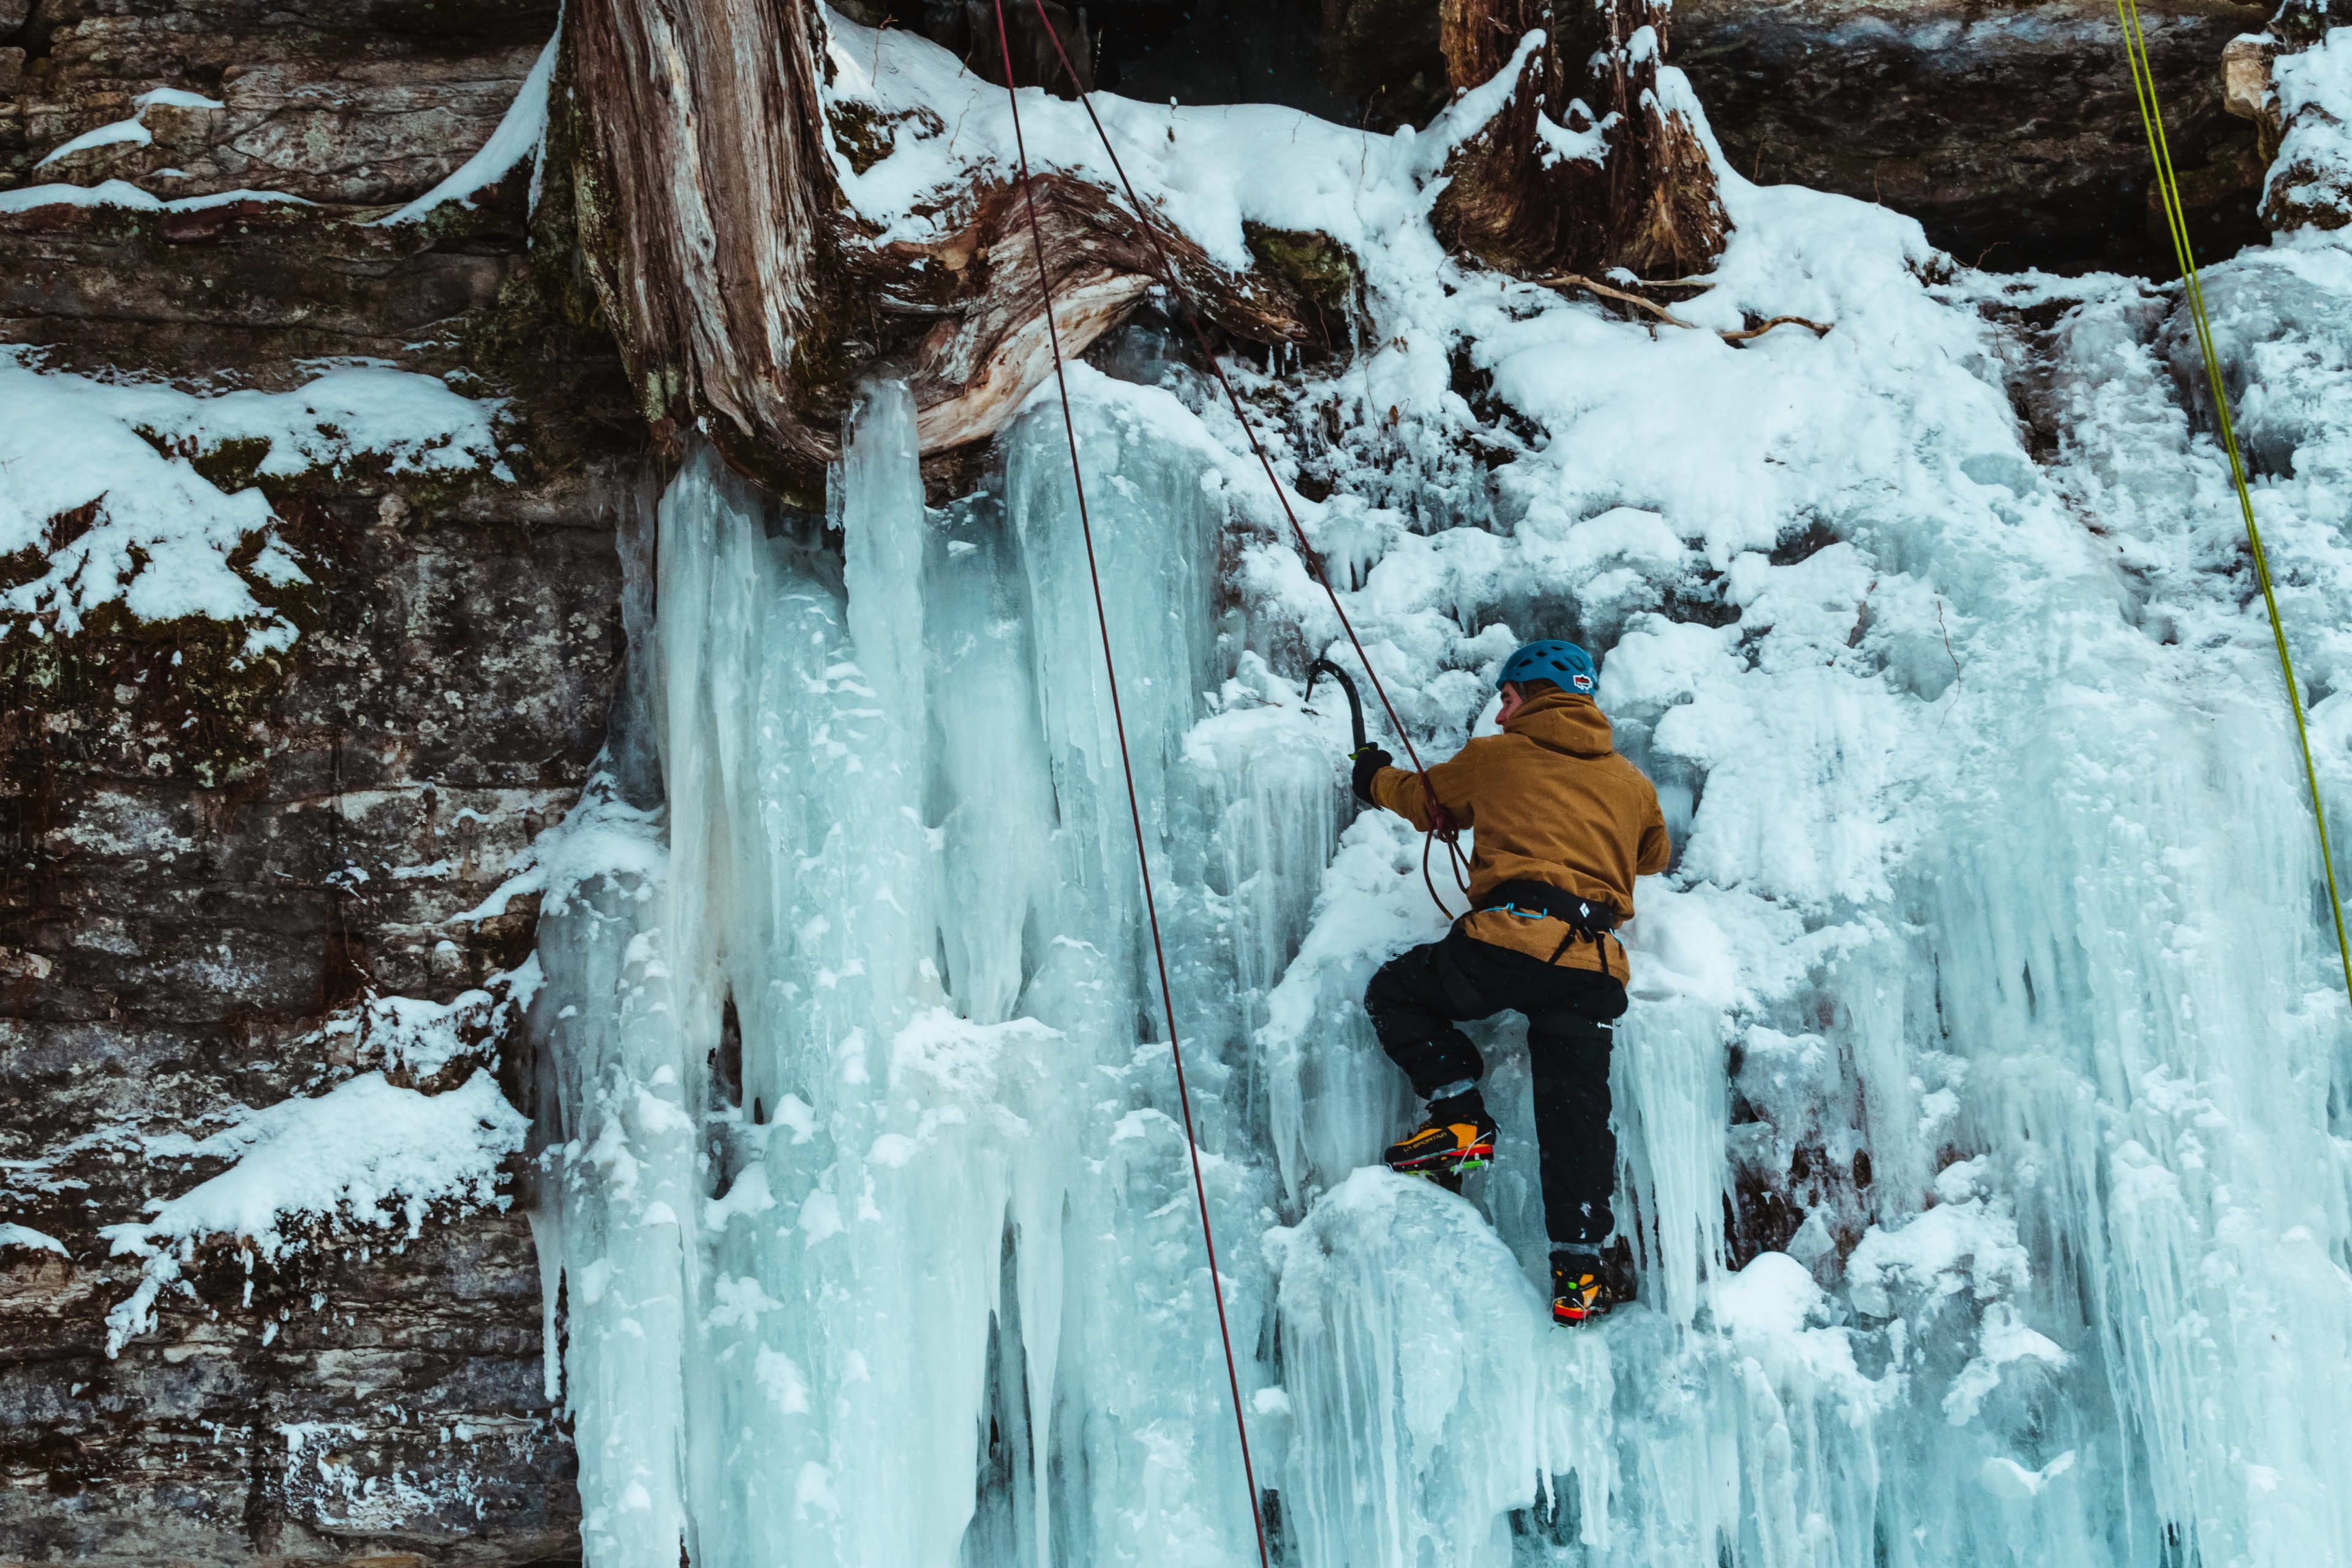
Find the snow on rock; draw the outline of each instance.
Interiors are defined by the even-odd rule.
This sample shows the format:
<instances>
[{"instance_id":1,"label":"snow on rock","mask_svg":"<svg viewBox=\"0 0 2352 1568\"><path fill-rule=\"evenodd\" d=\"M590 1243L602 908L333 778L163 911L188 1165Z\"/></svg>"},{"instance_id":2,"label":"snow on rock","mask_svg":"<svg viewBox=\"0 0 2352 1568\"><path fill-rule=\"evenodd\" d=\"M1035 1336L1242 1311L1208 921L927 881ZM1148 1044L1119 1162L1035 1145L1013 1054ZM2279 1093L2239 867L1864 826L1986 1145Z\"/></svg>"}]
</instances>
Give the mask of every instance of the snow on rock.
<instances>
[{"instance_id":1,"label":"snow on rock","mask_svg":"<svg viewBox=\"0 0 2352 1568\"><path fill-rule=\"evenodd\" d=\"M16 1223L0 1223L0 1246L51 1252L62 1257L69 1256L68 1249L61 1242L41 1231Z\"/></svg>"},{"instance_id":2,"label":"snow on rock","mask_svg":"<svg viewBox=\"0 0 2352 1568\"><path fill-rule=\"evenodd\" d=\"M248 655L284 648L296 637L292 622L256 596L256 590L289 590L311 580L278 533L268 500L258 487L226 491L201 475L188 458L234 442L260 444L257 474L278 479L372 459L395 474L454 476L481 470L507 479L497 428L501 402L464 398L437 378L371 364L331 370L289 393L244 390L205 396L154 384L113 382L36 369L25 351L0 350L0 556L33 552L46 566L0 595L0 633L21 624L70 637L97 608L118 604L137 620L161 623L193 616L246 625Z\"/></svg>"},{"instance_id":3,"label":"snow on rock","mask_svg":"<svg viewBox=\"0 0 2352 1568\"><path fill-rule=\"evenodd\" d=\"M165 200L121 179L110 179L91 187L53 183L0 191L0 214L23 212L51 205L110 206L134 210L176 213L197 211L243 202L282 203L302 205L315 205L305 198L282 193L240 189Z\"/></svg>"},{"instance_id":4,"label":"snow on rock","mask_svg":"<svg viewBox=\"0 0 2352 1568\"><path fill-rule=\"evenodd\" d=\"M2277 227L2337 230L2352 221L2352 40L2340 26L2329 28L2311 48L2273 59L2273 81L2282 133L2265 184L2263 203L2265 218Z\"/></svg>"},{"instance_id":5,"label":"snow on rock","mask_svg":"<svg viewBox=\"0 0 2352 1568\"><path fill-rule=\"evenodd\" d=\"M470 989L445 1001L403 996L373 995L302 1038L301 1045L338 1044L346 1059L380 1062L387 1077L407 1088L428 1087L446 1074L478 1059L494 1068L501 1047L518 1027L543 980L535 952L514 971L496 973L486 986Z\"/></svg>"},{"instance_id":6,"label":"snow on rock","mask_svg":"<svg viewBox=\"0 0 2352 1568\"><path fill-rule=\"evenodd\" d=\"M480 193L497 184L527 160L533 163L532 204L535 207L547 126L549 88L562 37L560 26L538 58L490 137L467 162L435 186L377 222L383 226L416 222L452 201L469 206Z\"/></svg>"},{"instance_id":7,"label":"snow on rock","mask_svg":"<svg viewBox=\"0 0 2352 1568\"><path fill-rule=\"evenodd\" d=\"M338 1221L352 1227L385 1231L394 1241L417 1237L429 1211L438 1204L503 1206L501 1163L521 1149L528 1122L505 1099L489 1072L478 1070L458 1089L433 1096L392 1085L377 1071L359 1076L316 1098L290 1100L248 1114L229 1128L205 1138L148 1139L148 1157L232 1158L233 1166L174 1198L152 1200L149 1218L101 1228L113 1254L143 1259L143 1278L136 1291L109 1312L108 1355L153 1326L155 1302L164 1289L178 1285L199 1244L233 1237L263 1261L274 1260L298 1239L289 1229L302 1221Z\"/></svg>"},{"instance_id":8,"label":"snow on rock","mask_svg":"<svg viewBox=\"0 0 2352 1568\"><path fill-rule=\"evenodd\" d=\"M362 1422L274 1422L270 1426L283 1445L284 1485L289 1500L322 1528L341 1533L367 1534L414 1531L421 1520L454 1511L461 1518L479 1519L495 1487L495 1472L471 1462L500 1449L518 1458L529 1453L544 1433L544 1423L539 1418L491 1415L441 1425L433 1434L443 1452L460 1460L455 1467L422 1474L408 1468L381 1468L383 1449L371 1449L379 1431Z\"/></svg>"},{"instance_id":9,"label":"snow on rock","mask_svg":"<svg viewBox=\"0 0 2352 1568\"><path fill-rule=\"evenodd\" d=\"M157 105L180 108L217 110L226 107L223 101L191 90L166 87L153 89L137 95L133 100L134 106L142 110Z\"/></svg>"},{"instance_id":10,"label":"snow on rock","mask_svg":"<svg viewBox=\"0 0 2352 1568\"><path fill-rule=\"evenodd\" d=\"M1181 108L1096 94L1091 99L1139 194L1222 264L1239 269L1253 265L1242 227L1244 221L1326 233L1351 247L1396 238L1391 229L1426 210L1428 190L1451 150L1500 110L1526 57L1541 40L1531 33L1492 81L1460 96L1427 131L1376 138L1271 104ZM877 110L896 138L890 152L860 174L836 152L835 172L854 207L882 229L877 242L936 240L969 216L956 199L982 184L1012 178L1017 161L1006 93L963 67L955 55L903 28L875 32L828 10L834 96ZM1021 91L1021 124L1032 169L1062 171L1118 191L1121 184L1080 104L1032 87Z\"/></svg>"},{"instance_id":11,"label":"snow on rock","mask_svg":"<svg viewBox=\"0 0 2352 1568\"><path fill-rule=\"evenodd\" d=\"M161 106L184 109L221 110L226 103L189 90L162 87L140 94L132 100L136 113L128 119L101 125L72 138L51 150L35 163L36 170L68 155L91 148L123 143L142 146L152 145L153 138L143 123L143 112L151 107Z\"/></svg>"},{"instance_id":12,"label":"snow on rock","mask_svg":"<svg viewBox=\"0 0 2352 1568\"><path fill-rule=\"evenodd\" d=\"M35 164L37 169L61 157L91 148L123 143L144 146L152 144L152 135L135 115L131 118L100 125L70 139L53 149Z\"/></svg>"},{"instance_id":13,"label":"snow on rock","mask_svg":"<svg viewBox=\"0 0 2352 1568\"><path fill-rule=\"evenodd\" d=\"M1945 1297L1966 1291L1981 1300L1992 1300L2023 1288L2030 1274L2030 1259L2017 1235L2014 1221L2002 1205L1972 1195L1962 1202L1946 1201L1893 1228L1872 1226L1845 1262L1849 1297L1860 1310L1880 1318L1894 1316L1895 1298L1905 1295Z\"/></svg>"}]
</instances>

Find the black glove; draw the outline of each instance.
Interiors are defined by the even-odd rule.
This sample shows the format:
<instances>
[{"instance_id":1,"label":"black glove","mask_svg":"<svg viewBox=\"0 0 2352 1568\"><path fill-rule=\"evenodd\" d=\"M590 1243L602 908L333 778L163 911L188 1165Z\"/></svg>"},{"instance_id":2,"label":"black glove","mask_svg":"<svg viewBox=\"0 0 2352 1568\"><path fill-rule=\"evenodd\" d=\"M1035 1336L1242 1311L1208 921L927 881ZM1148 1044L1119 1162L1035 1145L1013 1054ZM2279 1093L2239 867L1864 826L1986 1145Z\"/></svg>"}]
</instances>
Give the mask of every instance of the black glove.
<instances>
[{"instance_id":1,"label":"black glove","mask_svg":"<svg viewBox=\"0 0 2352 1568\"><path fill-rule=\"evenodd\" d=\"M1351 782L1351 791L1359 800L1368 805L1378 805L1370 792L1372 777L1381 769L1393 765L1393 756L1384 749L1369 745L1352 754L1354 765Z\"/></svg>"}]
</instances>

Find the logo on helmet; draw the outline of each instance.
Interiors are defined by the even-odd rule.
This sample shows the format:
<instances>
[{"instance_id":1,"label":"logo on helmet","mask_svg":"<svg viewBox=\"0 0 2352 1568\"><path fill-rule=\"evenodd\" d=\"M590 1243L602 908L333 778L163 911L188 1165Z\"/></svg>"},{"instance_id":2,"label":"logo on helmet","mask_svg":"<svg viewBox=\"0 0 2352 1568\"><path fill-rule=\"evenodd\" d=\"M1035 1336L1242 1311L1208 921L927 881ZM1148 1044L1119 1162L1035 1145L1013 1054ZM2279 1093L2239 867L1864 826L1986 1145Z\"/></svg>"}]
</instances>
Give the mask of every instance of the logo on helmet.
<instances>
[{"instance_id":1,"label":"logo on helmet","mask_svg":"<svg viewBox=\"0 0 2352 1568\"><path fill-rule=\"evenodd\" d=\"M1591 676L1578 672L1571 679L1570 683L1579 693L1589 693L1594 689L1595 681Z\"/></svg>"}]
</instances>

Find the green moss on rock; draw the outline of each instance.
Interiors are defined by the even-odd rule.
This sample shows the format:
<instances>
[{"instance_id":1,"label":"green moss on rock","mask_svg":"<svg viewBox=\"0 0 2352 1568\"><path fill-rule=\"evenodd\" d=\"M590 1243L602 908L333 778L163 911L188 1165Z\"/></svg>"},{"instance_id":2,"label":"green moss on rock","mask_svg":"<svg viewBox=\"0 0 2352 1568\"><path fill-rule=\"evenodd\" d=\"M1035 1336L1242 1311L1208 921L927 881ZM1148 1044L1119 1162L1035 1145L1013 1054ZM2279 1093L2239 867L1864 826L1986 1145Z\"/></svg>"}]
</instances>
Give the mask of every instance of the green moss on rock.
<instances>
[{"instance_id":1,"label":"green moss on rock","mask_svg":"<svg viewBox=\"0 0 2352 1568\"><path fill-rule=\"evenodd\" d=\"M294 626L298 637L289 649L249 649L249 624L189 616L163 622L141 621L118 602L97 606L72 635L59 635L47 617L16 619L0 637L0 751L16 795L40 795L61 774L184 778L208 788L230 784L257 770L268 752L268 707L285 687L324 616L328 551L304 551L312 581L277 590L255 584L256 596ZM258 534L241 553L248 558L262 546Z\"/></svg>"},{"instance_id":2,"label":"green moss on rock","mask_svg":"<svg viewBox=\"0 0 2352 1568\"><path fill-rule=\"evenodd\" d=\"M936 136L945 130L945 121L933 110L924 106L890 114L866 103L835 100L828 107L828 117L836 144L856 174L862 175L895 151L898 127L910 124L919 136Z\"/></svg>"},{"instance_id":3,"label":"green moss on rock","mask_svg":"<svg viewBox=\"0 0 2352 1568\"><path fill-rule=\"evenodd\" d=\"M1260 267L1290 283L1304 297L1329 311L1345 312L1353 307L1360 285L1361 269L1352 251L1333 237L1318 231L1285 230L1254 223L1244 224L1244 240Z\"/></svg>"}]
</instances>

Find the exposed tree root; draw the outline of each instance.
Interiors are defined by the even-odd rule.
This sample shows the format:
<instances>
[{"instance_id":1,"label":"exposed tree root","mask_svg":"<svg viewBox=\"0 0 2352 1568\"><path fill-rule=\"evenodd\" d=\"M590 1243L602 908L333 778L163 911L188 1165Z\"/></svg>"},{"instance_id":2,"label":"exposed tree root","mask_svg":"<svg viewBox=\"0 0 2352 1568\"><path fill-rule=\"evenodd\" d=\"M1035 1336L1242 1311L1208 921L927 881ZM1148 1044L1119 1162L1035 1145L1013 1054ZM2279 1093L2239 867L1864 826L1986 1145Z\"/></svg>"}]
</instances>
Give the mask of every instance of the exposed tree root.
<instances>
[{"instance_id":1,"label":"exposed tree root","mask_svg":"<svg viewBox=\"0 0 2352 1568\"><path fill-rule=\"evenodd\" d=\"M1752 328L1736 331L1720 331L1718 335L1727 342L1738 342L1759 338L1781 324L1798 324L1810 329L1817 337L1825 336L1832 330L1832 325L1793 315L1778 315L1770 318Z\"/></svg>"},{"instance_id":2,"label":"exposed tree root","mask_svg":"<svg viewBox=\"0 0 2352 1568\"><path fill-rule=\"evenodd\" d=\"M1578 289L1641 310L1666 325L1698 331L1697 325L1677 317L1661 304L1626 289L1602 284L1573 273L1559 273L1532 280L1561 292ZM1826 335L1833 326L1794 315L1779 315L1769 319L1754 327L1737 331L1717 330L1717 335L1726 342L1735 343L1753 340L1783 324L1798 324L1811 329L1817 337ZM1706 282L1681 279L1672 286L1688 288L1713 287Z\"/></svg>"}]
</instances>

